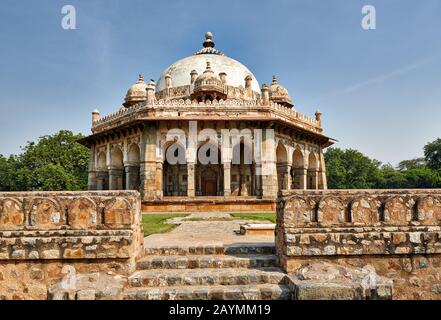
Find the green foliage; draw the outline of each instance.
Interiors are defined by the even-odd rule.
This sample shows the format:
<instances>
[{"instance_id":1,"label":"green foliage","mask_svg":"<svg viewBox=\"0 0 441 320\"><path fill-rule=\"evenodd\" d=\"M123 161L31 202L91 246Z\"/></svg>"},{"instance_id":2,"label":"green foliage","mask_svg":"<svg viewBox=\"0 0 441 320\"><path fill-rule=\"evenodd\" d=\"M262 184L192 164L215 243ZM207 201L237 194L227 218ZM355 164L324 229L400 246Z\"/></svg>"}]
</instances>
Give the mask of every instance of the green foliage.
<instances>
[{"instance_id":1,"label":"green foliage","mask_svg":"<svg viewBox=\"0 0 441 320\"><path fill-rule=\"evenodd\" d=\"M354 149L343 150L336 148L330 148L325 153L325 157L327 166L328 186L331 189L368 189L372 188L387 189L410 188L437 188L441 187L441 178L440 171L435 170L433 165L429 165L429 158L434 160L437 156L433 142L425 146L425 150L432 149L430 157L407 160L400 162L396 170L392 165L388 164L383 165L379 162L369 158Z\"/></svg>"},{"instance_id":2,"label":"green foliage","mask_svg":"<svg viewBox=\"0 0 441 320\"><path fill-rule=\"evenodd\" d=\"M424 147L424 151L425 161L427 162L427 166L430 168L439 172L441 172L441 138L439 138L434 141L429 143Z\"/></svg>"},{"instance_id":3,"label":"green foliage","mask_svg":"<svg viewBox=\"0 0 441 320\"><path fill-rule=\"evenodd\" d=\"M19 156L11 156L8 160L0 155L0 191L42 191L85 190L87 187L87 171L89 156L89 150L76 142L83 135L74 135L72 132L63 130L53 135L48 135L41 137L37 143L33 142L28 142Z\"/></svg>"},{"instance_id":4,"label":"green foliage","mask_svg":"<svg viewBox=\"0 0 441 320\"><path fill-rule=\"evenodd\" d=\"M426 166L426 162L424 158L418 158L414 159L401 161L398 165L398 170L403 171L412 169L417 168L422 168Z\"/></svg>"},{"instance_id":5,"label":"green foliage","mask_svg":"<svg viewBox=\"0 0 441 320\"><path fill-rule=\"evenodd\" d=\"M379 171L380 162L370 159L357 150L350 149L344 150L336 148L330 148L325 153L325 159L327 167L328 183L329 188L338 189L368 189L376 187L381 175Z\"/></svg>"}]
</instances>

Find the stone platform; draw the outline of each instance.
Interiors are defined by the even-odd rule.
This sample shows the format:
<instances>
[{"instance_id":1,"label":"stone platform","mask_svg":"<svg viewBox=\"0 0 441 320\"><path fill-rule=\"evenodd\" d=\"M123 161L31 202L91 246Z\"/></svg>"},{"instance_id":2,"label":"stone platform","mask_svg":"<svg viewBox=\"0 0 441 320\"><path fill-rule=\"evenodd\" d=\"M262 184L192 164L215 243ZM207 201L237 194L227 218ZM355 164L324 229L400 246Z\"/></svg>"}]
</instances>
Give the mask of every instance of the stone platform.
<instances>
[{"instance_id":1,"label":"stone platform","mask_svg":"<svg viewBox=\"0 0 441 320\"><path fill-rule=\"evenodd\" d=\"M268 199L257 199L254 197L227 197L219 196L217 197L197 197L193 198L183 197L165 197L161 200L153 201L142 201L142 210L145 212L165 212L169 213L174 212L205 212L209 211L226 212L242 212L263 211L267 212L276 210L276 201Z\"/></svg>"}]
</instances>

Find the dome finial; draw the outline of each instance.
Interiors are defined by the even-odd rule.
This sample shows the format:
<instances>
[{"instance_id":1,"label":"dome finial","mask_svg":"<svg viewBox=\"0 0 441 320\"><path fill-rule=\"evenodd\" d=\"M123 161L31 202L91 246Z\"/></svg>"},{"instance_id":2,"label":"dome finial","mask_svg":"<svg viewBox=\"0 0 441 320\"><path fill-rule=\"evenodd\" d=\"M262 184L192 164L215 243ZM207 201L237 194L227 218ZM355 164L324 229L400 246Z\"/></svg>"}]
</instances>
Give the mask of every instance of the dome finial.
<instances>
[{"instance_id":1,"label":"dome finial","mask_svg":"<svg viewBox=\"0 0 441 320\"><path fill-rule=\"evenodd\" d=\"M274 74L272 77L272 82L273 84L277 84L278 83L277 80L276 76Z\"/></svg>"},{"instance_id":2,"label":"dome finial","mask_svg":"<svg viewBox=\"0 0 441 320\"><path fill-rule=\"evenodd\" d=\"M139 74L138 77L138 82L145 82L144 77L142 74Z\"/></svg>"},{"instance_id":3,"label":"dome finial","mask_svg":"<svg viewBox=\"0 0 441 320\"><path fill-rule=\"evenodd\" d=\"M211 32L206 32L205 35L205 42L203 44L204 48L210 47L213 48L215 47L215 43L213 41L213 36Z\"/></svg>"}]
</instances>

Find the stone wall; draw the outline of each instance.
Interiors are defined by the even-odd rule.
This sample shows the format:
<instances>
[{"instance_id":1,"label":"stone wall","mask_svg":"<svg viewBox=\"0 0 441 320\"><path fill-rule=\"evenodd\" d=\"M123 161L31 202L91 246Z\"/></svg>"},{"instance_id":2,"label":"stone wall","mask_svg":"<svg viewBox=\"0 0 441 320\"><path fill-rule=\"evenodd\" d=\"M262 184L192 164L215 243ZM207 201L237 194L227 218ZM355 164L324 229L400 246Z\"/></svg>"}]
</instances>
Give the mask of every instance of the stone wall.
<instances>
[{"instance_id":1,"label":"stone wall","mask_svg":"<svg viewBox=\"0 0 441 320\"><path fill-rule=\"evenodd\" d=\"M67 265L73 266L78 273L83 272L103 271L119 274L128 274L134 270L136 257L141 253L143 237L141 222L140 197L138 192L133 191L101 192L58 192L0 193L0 298L13 299L47 299L47 287L63 278L63 267Z\"/></svg>"},{"instance_id":2,"label":"stone wall","mask_svg":"<svg viewBox=\"0 0 441 320\"><path fill-rule=\"evenodd\" d=\"M277 205L276 245L278 258L281 265L287 272L295 272L306 265L319 261L337 263L343 265L361 267L371 264L378 274L393 279L393 298L398 299L441 299L441 190L318 190L316 191L285 191L279 194Z\"/></svg>"}]
</instances>

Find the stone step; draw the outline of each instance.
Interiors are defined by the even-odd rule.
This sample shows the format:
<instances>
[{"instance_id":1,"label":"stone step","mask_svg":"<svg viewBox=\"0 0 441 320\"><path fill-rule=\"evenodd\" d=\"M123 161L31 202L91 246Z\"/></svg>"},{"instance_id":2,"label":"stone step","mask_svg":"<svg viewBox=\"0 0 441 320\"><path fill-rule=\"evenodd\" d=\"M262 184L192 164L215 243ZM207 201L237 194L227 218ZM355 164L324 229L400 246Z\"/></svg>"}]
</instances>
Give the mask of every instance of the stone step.
<instances>
[{"instance_id":1,"label":"stone step","mask_svg":"<svg viewBox=\"0 0 441 320\"><path fill-rule=\"evenodd\" d=\"M275 268L245 269L208 269L177 269L155 270L148 270L138 271L129 277L129 285L133 287L153 287L176 286L197 286L220 285L240 285L263 284L281 284L285 276L282 270Z\"/></svg>"},{"instance_id":2,"label":"stone step","mask_svg":"<svg viewBox=\"0 0 441 320\"><path fill-rule=\"evenodd\" d=\"M223 245L212 245L190 246L172 246L150 247L144 247L144 255L202 255L239 254L275 254L275 248L274 244L268 244L264 243L260 244L256 244L245 244Z\"/></svg>"},{"instance_id":3,"label":"stone step","mask_svg":"<svg viewBox=\"0 0 441 320\"><path fill-rule=\"evenodd\" d=\"M135 288L130 288L125 291L123 295L124 299L129 300L287 300L291 299L291 292L285 285L271 284L259 284L257 285L228 285L206 286L186 286Z\"/></svg>"},{"instance_id":4,"label":"stone step","mask_svg":"<svg viewBox=\"0 0 441 320\"><path fill-rule=\"evenodd\" d=\"M187 269L210 268L253 268L276 267L276 256L272 254L257 254L255 255L249 254L243 255L198 255L176 256L148 256L141 259L137 262L137 270L160 269Z\"/></svg>"}]
</instances>

